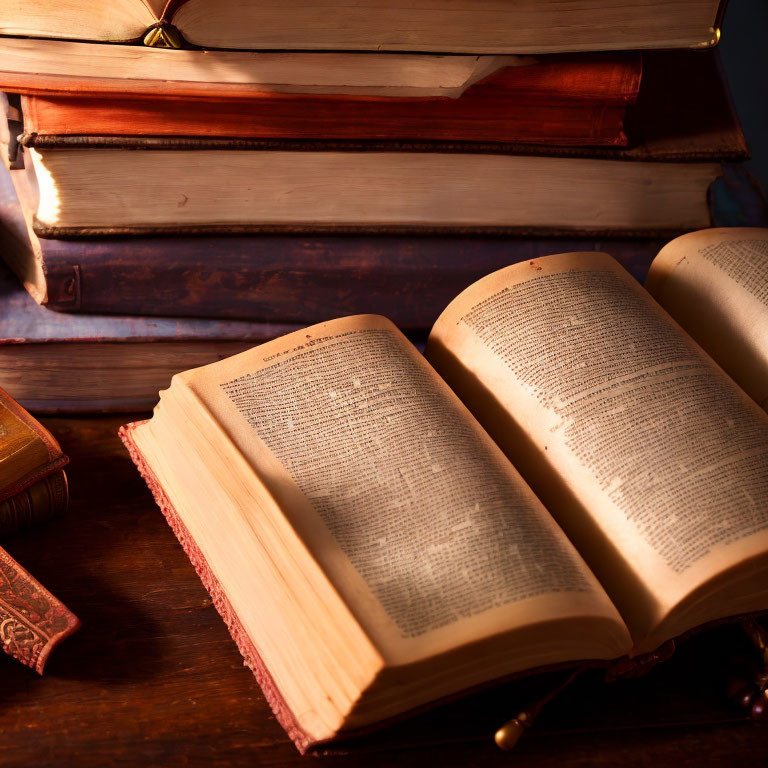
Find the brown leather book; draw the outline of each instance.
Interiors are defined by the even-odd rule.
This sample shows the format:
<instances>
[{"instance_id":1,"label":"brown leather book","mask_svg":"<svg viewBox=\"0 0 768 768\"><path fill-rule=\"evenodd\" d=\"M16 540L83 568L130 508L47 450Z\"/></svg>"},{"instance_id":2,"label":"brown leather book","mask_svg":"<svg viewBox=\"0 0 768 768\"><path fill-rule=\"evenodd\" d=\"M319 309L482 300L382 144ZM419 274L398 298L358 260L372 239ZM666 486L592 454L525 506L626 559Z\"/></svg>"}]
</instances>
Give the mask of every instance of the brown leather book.
<instances>
[{"instance_id":1,"label":"brown leather book","mask_svg":"<svg viewBox=\"0 0 768 768\"><path fill-rule=\"evenodd\" d=\"M63 469L68 460L51 434L0 388L0 536L63 512L68 502L67 482ZM60 641L74 632L79 626L79 619L4 551L0 548L0 640L4 651L41 674L51 651Z\"/></svg>"},{"instance_id":2,"label":"brown leather book","mask_svg":"<svg viewBox=\"0 0 768 768\"><path fill-rule=\"evenodd\" d=\"M483 79L458 96L398 97L314 94L257 93L247 100L228 98L225 90L218 99L163 98L161 94L146 94L140 98L123 98L127 94L67 93L25 96L23 100L24 131L38 135L104 135L327 139L419 139L514 142L543 144L620 146L627 143L623 125L627 106L635 102L640 84L642 60L639 54L546 56L521 66L504 67Z\"/></svg>"}]
</instances>

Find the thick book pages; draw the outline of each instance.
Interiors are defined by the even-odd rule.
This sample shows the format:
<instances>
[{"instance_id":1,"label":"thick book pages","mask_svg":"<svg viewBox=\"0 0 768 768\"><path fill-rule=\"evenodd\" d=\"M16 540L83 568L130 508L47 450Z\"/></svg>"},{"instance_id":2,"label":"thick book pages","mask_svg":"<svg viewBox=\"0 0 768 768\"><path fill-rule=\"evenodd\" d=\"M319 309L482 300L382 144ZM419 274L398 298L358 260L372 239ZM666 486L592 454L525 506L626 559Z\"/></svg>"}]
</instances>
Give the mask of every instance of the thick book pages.
<instances>
[{"instance_id":1,"label":"thick book pages","mask_svg":"<svg viewBox=\"0 0 768 768\"><path fill-rule=\"evenodd\" d=\"M708 226L707 188L721 174L718 162L625 162L621 159L542 157L508 154L508 148L446 145L335 146L329 142L307 146L245 143L233 150L211 141L149 140L59 138L53 147L40 137L28 137L24 160L30 188L39 191L26 204L34 217L34 232L41 237L92 237L162 233L238 233L261 232L474 233L590 236L633 235L652 237ZM145 196L148 178L153 178L153 197ZM114 195L115 179L119 179L120 196ZM146 151L120 151L133 145ZM253 179L269 179L268 183L252 184ZM653 186L654 196L645 194Z\"/></svg>"},{"instance_id":2,"label":"thick book pages","mask_svg":"<svg viewBox=\"0 0 768 768\"><path fill-rule=\"evenodd\" d=\"M448 52L536 52L675 47L707 47L717 43L720 3L716 0L690 0L684 3L670 3L663 0L582 0L564 5L556 0L490 0L479 7L474 2L437 0L394 7L383 0L366 0L349 5L306 0L300 3L267 4L240 0L189 0L178 2L119 0L98 7L88 0L48 0L31 5L17 0L6 1L0 34L123 42L144 40L146 44L177 47L187 44L207 48L443 51ZM151 32L160 23L160 30Z\"/></svg>"},{"instance_id":3,"label":"thick book pages","mask_svg":"<svg viewBox=\"0 0 768 768\"><path fill-rule=\"evenodd\" d=\"M141 475L152 493L153 497L210 595L216 609L224 621L246 665L253 673L277 720L302 754L312 745L312 738L301 729L260 656L258 651L239 619L218 579L206 560L204 555L187 529L161 485L144 459L133 440L133 430L147 422L129 423L120 429L119 435Z\"/></svg>"},{"instance_id":4,"label":"thick book pages","mask_svg":"<svg viewBox=\"0 0 768 768\"><path fill-rule=\"evenodd\" d=\"M633 634L636 652L644 652L707 620L760 608L765 600L764 584L768 541L768 509L757 500L765 497L768 480L768 419L760 409L611 258L603 254L566 254L508 268L484 278L459 296L435 324L428 343L427 356L525 476L608 589ZM745 595L747 581L761 588Z\"/></svg>"},{"instance_id":5,"label":"thick book pages","mask_svg":"<svg viewBox=\"0 0 768 768\"><path fill-rule=\"evenodd\" d=\"M457 98L475 83L499 70L534 63L531 57L492 55L441 56L416 54L334 53L257 53L226 51L172 51L159 49L5 37L0 39L0 87L7 91L40 94L101 95L122 98L140 96L155 98L197 98L207 100L248 100L271 94L314 94L368 97L436 97Z\"/></svg>"},{"instance_id":6,"label":"thick book pages","mask_svg":"<svg viewBox=\"0 0 768 768\"><path fill-rule=\"evenodd\" d=\"M614 658L629 649L625 629L591 574L503 456L409 343L383 318L360 316L307 329L220 364L213 377L188 372L170 387L187 401L166 397L152 421L132 431L132 441L205 557L308 742L330 739L341 728L359 728L496 676L492 668L500 664L507 673L572 659ZM173 467L159 460L177 440L194 445L200 430L222 444L215 452L222 460L172 449ZM215 485L224 492L216 504L219 531L212 537L212 520L195 507L194 496ZM220 473L237 473L247 496L239 498ZM179 407L189 412L189 435L177 433ZM287 412L256 415L257 402L270 409L285 404ZM280 400L253 399L274 389L283 390ZM555 636L547 635L539 622L559 628ZM184 481L175 473L188 466ZM192 474L203 484L193 489Z\"/></svg>"},{"instance_id":7,"label":"thick book pages","mask_svg":"<svg viewBox=\"0 0 768 768\"><path fill-rule=\"evenodd\" d=\"M646 281L647 289L756 402L768 410L768 228L713 229L690 234L670 242L657 256Z\"/></svg>"},{"instance_id":8,"label":"thick book pages","mask_svg":"<svg viewBox=\"0 0 768 768\"><path fill-rule=\"evenodd\" d=\"M640 54L625 52L543 56L510 56L347 53L243 53L212 51L205 54L209 67L201 67L198 52L178 52L54 41L1 38L0 86L6 90L41 96L107 97L118 100L142 98L157 104L170 99L194 99L220 104L232 103L245 107L253 100L263 101L280 97L338 97L411 103L416 110L421 99L461 99L481 83L494 86L509 97L536 103L586 103L620 106L633 102L639 81Z\"/></svg>"},{"instance_id":9,"label":"thick book pages","mask_svg":"<svg viewBox=\"0 0 768 768\"><path fill-rule=\"evenodd\" d=\"M214 102L181 98L160 98L161 93L147 94L143 99L80 95L65 93L23 98L24 130L39 135L167 135L259 138L416 139L487 141L575 145L626 145L623 125L626 109L637 97L641 76L641 57L635 53L604 56L554 56L498 70L455 96L396 97L390 96L256 94L248 101L226 98L226 91Z\"/></svg>"},{"instance_id":10,"label":"thick book pages","mask_svg":"<svg viewBox=\"0 0 768 768\"><path fill-rule=\"evenodd\" d=\"M391 315L401 328L427 330L451 298L476 279L507 264L547 254L564 247L573 250L609 249L638 280L643 281L652 259L664 243L659 240L614 241L422 237L317 237L274 235L169 238L41 239L28 230L8 172L0 173L0 246L3 255L37 302L62 311L114 315L221 318L246 318L264 323L311 323L324 314L351 314L368 311ZM178 320L154 322L146 317L81 319L37 311L5 272L0 277L0 291L8 313L0 315L0 339L37 337L36 328L48 327L46 339L172 340L176 328L182 341L237 341L269 337L249 324L193 323ZM274 337L287 331L275 328ZM145 403L152 406L155 392Z\"/></svg>"},{"instance_id":11,"label":"thick book pages","mask_svg":"<svg viewBox=\"0 0 768 768\"><path fill-rule=\"evenodd\" d=\"M51 434L0 388L0 515L0 534L7 535L22 527L44 520L65 511L68 499L66 478L62 469L68 460ZM60 602L4 551L0 548L0 641L5 652L41 674L47 659L54 647L78 628L79 620Z\"/></svg>"},{"instance_id":12,"label":"thick book pages","mask_svg":"<svg viewBox=\"0 0 768 768\"><path fill-rule=\"evenodd\" d=\"M301 749L343 737L479 684L547 666L642 656L696 627L768 606L768 513L757 501L768 493L768 417L681 329L619 265L605 254L581 253L536 259L489 274L452 301L433 329L427 351L442 380L384 317L362 315L312 326L220 363L176 376L148 422L124 429L123 437L186 548L192 553L247 657L255 649L261 678L268 669L271 702Z\"/></svg>"}]
</instances>

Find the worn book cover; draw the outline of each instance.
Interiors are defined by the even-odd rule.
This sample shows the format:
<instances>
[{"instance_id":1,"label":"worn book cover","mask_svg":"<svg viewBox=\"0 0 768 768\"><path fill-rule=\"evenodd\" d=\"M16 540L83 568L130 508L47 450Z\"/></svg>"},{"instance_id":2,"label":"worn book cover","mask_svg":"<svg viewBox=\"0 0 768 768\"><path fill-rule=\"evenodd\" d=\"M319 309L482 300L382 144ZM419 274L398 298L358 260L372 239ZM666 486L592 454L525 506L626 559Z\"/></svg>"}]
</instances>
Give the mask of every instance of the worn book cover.
<instances>
[{"instance_id":1,"label":"worn book cover","mask_svg":"<svg viewBox=\"0 0 768 768\"><path fill-rule=\"evenodd\" d=\"M34 524L61 513L66 509L68 498L67 482L63 469L68 460L51 434L0 388L0 534L7 536L20 528ZM79 620L53 595L0 548L0 641L5 652L41 674L49 655L55 646L79 627Z\"/></svg>"}]
</instances>

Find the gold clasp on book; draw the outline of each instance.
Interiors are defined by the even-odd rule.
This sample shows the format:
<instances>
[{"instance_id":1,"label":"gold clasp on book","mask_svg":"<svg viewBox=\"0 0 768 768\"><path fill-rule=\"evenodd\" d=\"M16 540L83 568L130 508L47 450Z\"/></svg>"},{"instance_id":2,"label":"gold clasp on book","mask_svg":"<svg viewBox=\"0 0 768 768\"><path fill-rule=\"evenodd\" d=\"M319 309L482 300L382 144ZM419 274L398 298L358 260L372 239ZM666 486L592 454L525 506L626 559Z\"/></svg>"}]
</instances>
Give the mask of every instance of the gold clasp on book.
<instances>
[{"instance_id":1,"label":"gold clasp on book","mask_svg":"<svg viewBox=\"0 0 768 768\"><path fill-rule=\"evenodd\" d=\"M159 22L159 23L149 27L145 33L143 40L144 45L150 47L174 49L180 49L185 47L185 41L182 35L176 27L166 22Z\"/></svg>"}]
</instances>

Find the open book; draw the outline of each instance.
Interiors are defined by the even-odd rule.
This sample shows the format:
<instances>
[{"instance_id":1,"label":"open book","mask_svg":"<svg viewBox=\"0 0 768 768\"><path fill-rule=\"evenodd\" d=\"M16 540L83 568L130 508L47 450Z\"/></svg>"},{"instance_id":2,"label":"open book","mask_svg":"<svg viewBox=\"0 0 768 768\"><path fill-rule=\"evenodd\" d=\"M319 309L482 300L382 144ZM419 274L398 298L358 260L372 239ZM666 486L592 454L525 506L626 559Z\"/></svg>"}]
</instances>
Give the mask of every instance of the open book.
<instances>
[{"instance_id":1,"label":"open book","mask_svg":"<svg viewBox=\"0 0 768 768\"><path fill-rule=\"evenodd\" d=\"M377 315L355 316L314 325L223 361L175 376L149 421L122 429L123 438L285 728L301 751L491 680L544 667L646 654L667 641L711 621L768 607L768 416L608 254L571 252L502 268L471 286L450 303L431 331L425 360L391 322ZM703 320L716 306L729 317L727 337L745 351L759 326L763 334L734 372L747 387L768 353L768 231L712 229L680 239L664 248L652 270L652 284L672 310L685 295L686 314ZM727 326L690 326L713 351Z\"/></svg>"}]
</instances>

